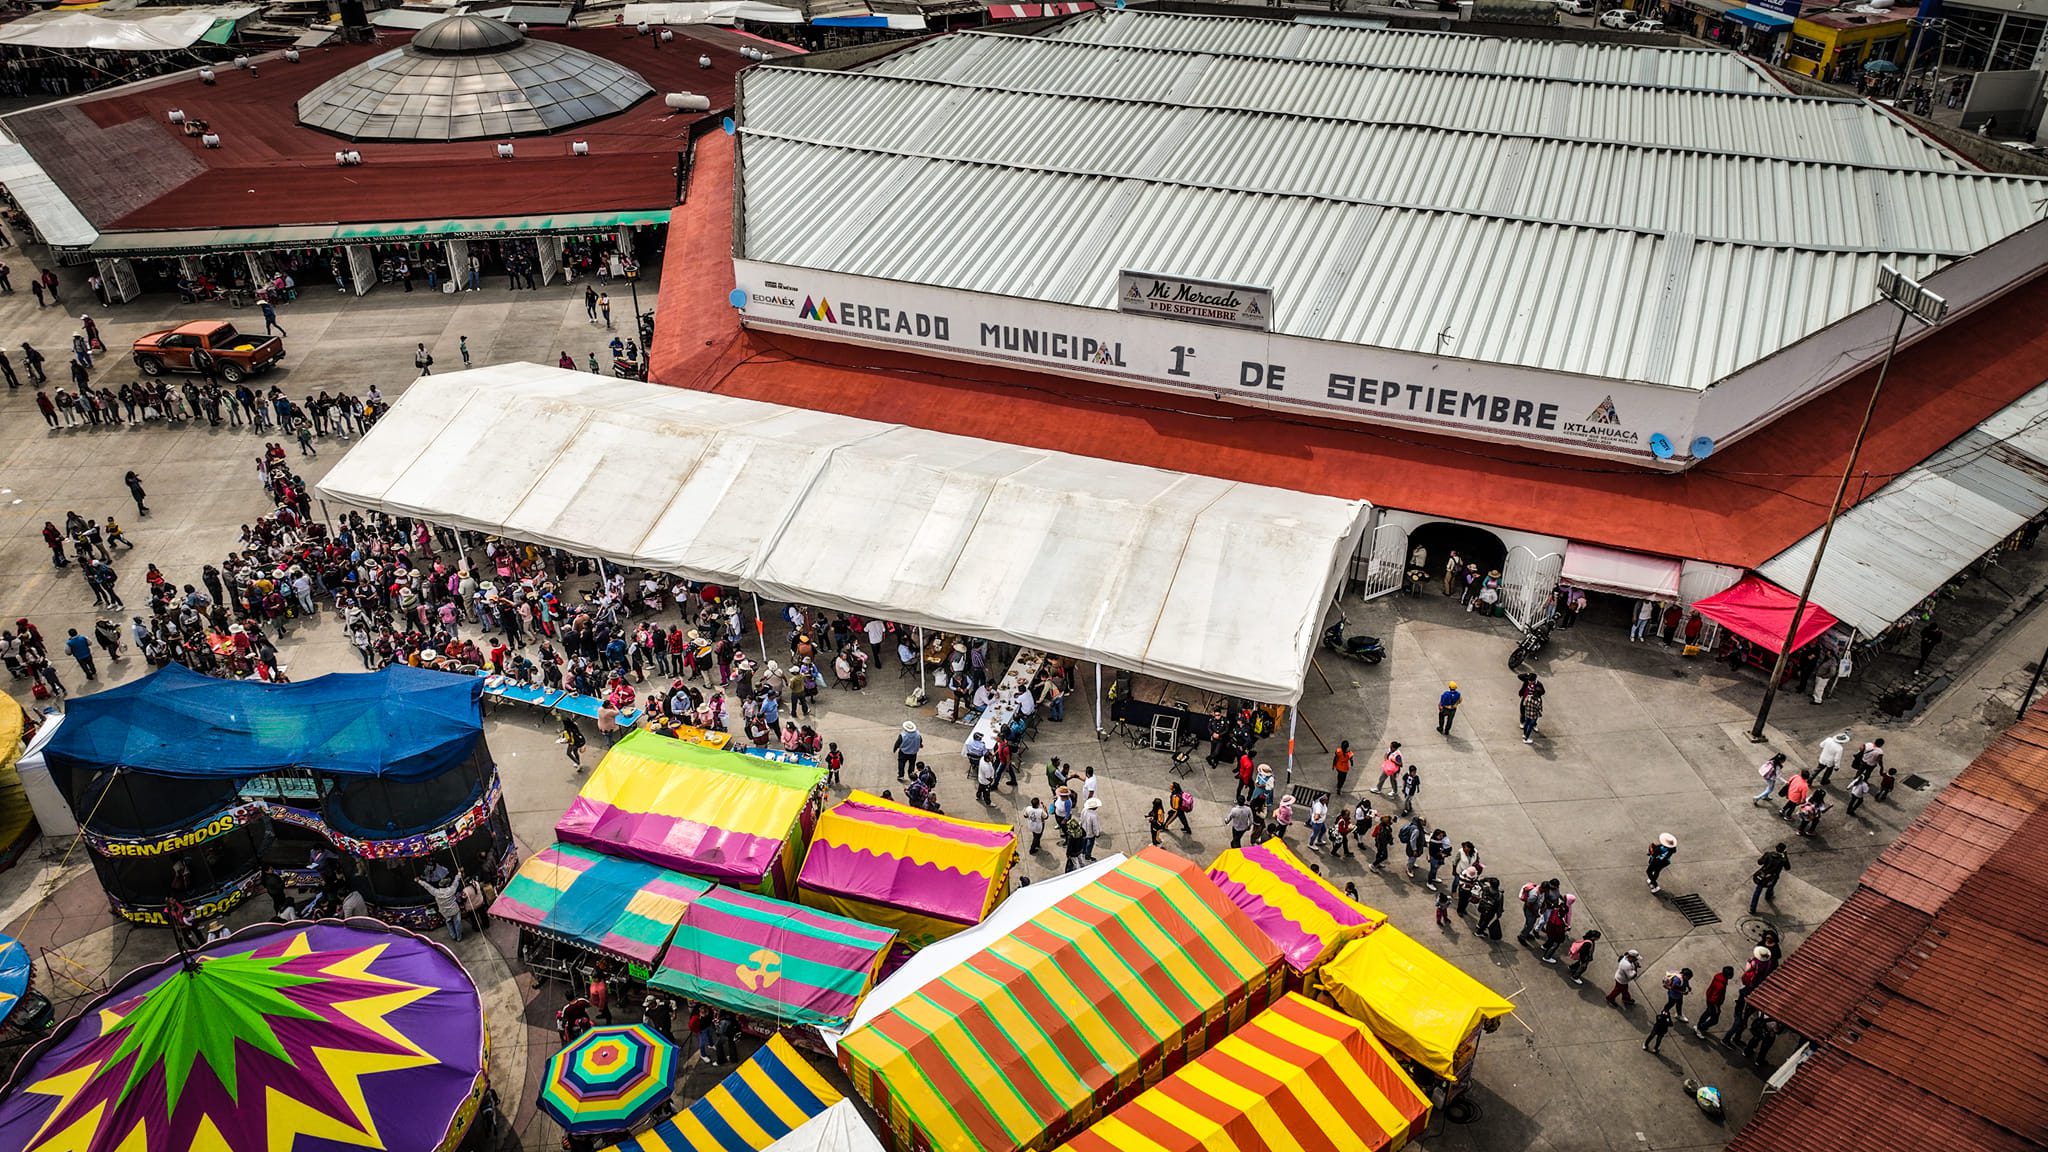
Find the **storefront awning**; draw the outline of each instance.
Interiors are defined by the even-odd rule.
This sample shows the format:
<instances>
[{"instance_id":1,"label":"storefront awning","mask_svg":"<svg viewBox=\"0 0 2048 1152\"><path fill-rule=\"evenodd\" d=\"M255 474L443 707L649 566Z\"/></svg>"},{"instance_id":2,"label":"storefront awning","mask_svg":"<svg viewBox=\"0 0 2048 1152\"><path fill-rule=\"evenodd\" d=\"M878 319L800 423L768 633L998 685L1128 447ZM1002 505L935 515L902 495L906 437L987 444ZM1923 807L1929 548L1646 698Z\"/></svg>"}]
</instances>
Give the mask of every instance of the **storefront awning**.
<instances>
[{"instance_id":1,"label":"storefront awning","mask_svg":"<svg viewBox=\"0 0 2048 1152\"><path fill-rule=\"evenodd\" d=\"M308 225L261 228L191 229L102 233L91 244L91 253L98 257L150 257L267 248L315 247L396 241L448 240L506 235L579 232L667 222L670 210L664 209L555 214L540 216Z\"/></svg>"},{"instance_id":2,"label":"storefront awning","mask_svg":"<svg viewBox=\"0 0 2048 1152\"><path fill-rule=\"evenodd\" d=\"M1682 564L1677 560L1574 542L1567 546L1560 577L1563 582L1588 590L1628 596L1673 600L1679 598Z\"/></svg>"},{"instance_id":3,"label":"storefront awning","mask_svg":"<svg viewBox=\"0 0 2048 1152\"><path fill-rule=\"evenodd\" d=\"M1228 695L1290 705L1300 698L1323 620L1360 537L1368 505L1349 501L530 364L516 363L419 379L319 485L326 499L473 531L512 537L799 603L1050 651Z\"/></svg>"},{"instance_id":4,"label":"storefront awning","mask_svg":"<svg viewBox=\"0 0 2048 1152\"><path fill-rule=\"evenodd\" d=\"M1794 23L1793 19L1773 12L1747 7L1739 7L1726 12L1728 18L1768 30L1775 30L1789 27Z\"/></svg>"},{"instance_id":5,"label":"storefront awning","mask_svg":"<svg viewBox=\"0 0 2048 1152\"><path fill-rule=\"evenodd\" d=\"M1693 607L1704 617L1773 652L1783 643L1797 604L1797 596L1759 577L1748 576L1731 588L1696 602ZM1837 619L1823 607L1809 601L1794 638L1793 651L1803 647L1835 625Z\"/></svg>"}]
</instances>

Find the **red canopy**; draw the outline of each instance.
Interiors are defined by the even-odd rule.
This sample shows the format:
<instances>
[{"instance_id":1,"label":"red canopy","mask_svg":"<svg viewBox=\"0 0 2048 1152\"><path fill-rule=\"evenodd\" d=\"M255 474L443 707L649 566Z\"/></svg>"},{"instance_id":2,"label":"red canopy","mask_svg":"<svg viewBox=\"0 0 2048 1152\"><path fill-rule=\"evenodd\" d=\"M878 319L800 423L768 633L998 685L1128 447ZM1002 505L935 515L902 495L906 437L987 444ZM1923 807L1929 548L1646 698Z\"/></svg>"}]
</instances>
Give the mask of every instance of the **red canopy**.
<instances>
[{"instance_id":1,"label":"red canopy","mask_svg":"<svg viewBox=\"0 0 2048 1152\"><path fill-rule=\"evenodd\" d=\"M1755 575L1747 575L1733 587L1695 602L1693 606L1700 614L1751 641L1775 651L1782 644L1798 598L1793 594ZM1794 638L1793 650L1803 647L1837 623L1837 618L1819 605L1809 601Z\"/></svg>"}]
</instances>

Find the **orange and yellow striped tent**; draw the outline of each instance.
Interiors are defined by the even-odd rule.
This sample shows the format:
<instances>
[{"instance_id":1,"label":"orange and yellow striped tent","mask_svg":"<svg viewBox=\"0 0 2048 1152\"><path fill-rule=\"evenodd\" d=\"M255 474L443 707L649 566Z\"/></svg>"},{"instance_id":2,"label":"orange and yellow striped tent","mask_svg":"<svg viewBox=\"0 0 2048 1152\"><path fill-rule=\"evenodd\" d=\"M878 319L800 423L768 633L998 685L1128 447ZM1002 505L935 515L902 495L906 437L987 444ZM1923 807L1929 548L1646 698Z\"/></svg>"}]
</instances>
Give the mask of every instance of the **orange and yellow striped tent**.
<instances>
[{"instance_id":1,"label":"orange and yellow striped tent","mask_svg":"<svg viewBox=\"0 0 2048 1152\"><path fill-rule=\"evenodd\" d=\"M1397 1152L1425 1127L1431 1104L1386 1049L1358 1021L1297 994L1292 994L1064 1146L1064 1152Z\"/></svg>"}]
</instances>

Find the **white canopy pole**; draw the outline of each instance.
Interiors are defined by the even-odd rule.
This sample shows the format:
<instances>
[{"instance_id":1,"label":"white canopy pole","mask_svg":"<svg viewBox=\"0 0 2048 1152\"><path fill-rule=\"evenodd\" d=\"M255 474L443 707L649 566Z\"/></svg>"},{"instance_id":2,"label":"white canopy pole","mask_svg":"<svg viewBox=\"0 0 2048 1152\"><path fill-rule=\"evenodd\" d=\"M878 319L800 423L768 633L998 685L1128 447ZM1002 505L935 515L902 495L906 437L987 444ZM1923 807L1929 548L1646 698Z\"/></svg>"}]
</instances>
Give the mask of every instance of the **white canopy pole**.
<instances>
[{"instance_id":1,"label":"white canopy pole","mask_svg":"<svg viewBox=\"0 0 2048 1152\"><path fill-rule=\"evenodd\" d=\"M765 641L765 621L762 616L757 594L749 593L752 601L758 640L764 664L768 661L768 654Z\"/></svg>"},{"instance_id":2,"label":"white canopy pole","mask_svg":"<svg viewBox=\"0 0 2048 1152\"><path fill-rule=\"evenodd\" d=\"M1106 731L1103 721L1102 710L1102 667L1099 661L1094 664L1095 673L1094 712L1096 730L1098 734Z\"/></svg>"},{"instance_id":3,"label":"white canopy pole","mask_svg":"<svg viewBox=\"0 0 2048 1152\"><path fill-rule=\"evenodd\" d=\"M1295 757L1296 725L1299 713L1299 706L1289 707L1288 741L1287 746L1287 782L1291 785Z\"/></svg>"},{"instance_id":4,"label":"white canopy pole","mask_svg":"<svg viewBox=\"0 0 2048 1152\"><path fill-rule=\"evenodd\" d=\"M917 647L914 663L915 674L919 682L917 687L921 689L927 688L924 682L925 672L925 662L924 658L925 646L924 632L920 624L916 628Z\"/></svg>"}]
</instances>

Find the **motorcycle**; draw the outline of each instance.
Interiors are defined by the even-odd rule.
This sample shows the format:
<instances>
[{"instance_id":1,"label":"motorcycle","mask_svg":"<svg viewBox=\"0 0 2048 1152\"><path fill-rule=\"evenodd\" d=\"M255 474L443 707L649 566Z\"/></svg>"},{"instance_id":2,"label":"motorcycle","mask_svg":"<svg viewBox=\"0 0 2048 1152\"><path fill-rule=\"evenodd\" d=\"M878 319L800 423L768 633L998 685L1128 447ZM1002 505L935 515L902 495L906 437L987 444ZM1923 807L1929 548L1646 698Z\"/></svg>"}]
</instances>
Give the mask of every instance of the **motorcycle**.
<instances>
[{"instance_id":1,"label":"motorcycle","mask_svg":"<svg viewBox=\"0 0 2048 1152\"><path fill-rule=\"evenodd\" d=\"M1547 646L1554 624L1554 618L1547 618L1526 631L1508 658L1507 665L1510 670L1518 669L1524 663Z\"/></svg>"},{"instance_id":2,"label":"motorcycle","mask_svg":"<svg viewBox=\"0 0 2048 1152\"><path fill-rule=\"evenodd\" d=\"M1362 635L1347 638L1344 633L1348 620L1340 614L1339 618L1326 629L1323 635L1323 646L1342 655L1365 662L1370 665L1376 665L1384 659L1386 653L1380 640L1375 637Z\"/></svg>"}]
</instances>

